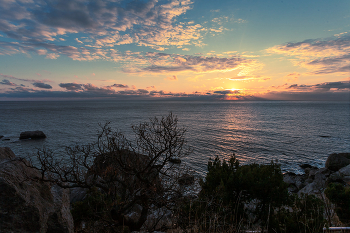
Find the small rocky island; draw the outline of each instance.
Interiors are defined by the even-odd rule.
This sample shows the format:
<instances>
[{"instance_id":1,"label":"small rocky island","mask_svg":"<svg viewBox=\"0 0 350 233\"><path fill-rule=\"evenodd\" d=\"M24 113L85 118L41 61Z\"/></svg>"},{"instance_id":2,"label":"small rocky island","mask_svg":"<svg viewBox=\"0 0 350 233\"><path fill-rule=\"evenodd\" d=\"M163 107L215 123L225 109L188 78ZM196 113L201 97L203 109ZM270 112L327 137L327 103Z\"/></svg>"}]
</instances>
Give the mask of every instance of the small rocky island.
<instances>
[{"instance_id":1,"label":"small rocky island","mask_svg":"<svg viewBox=\"0 0 350 233\"><path fill-rule=\"evenodd\" d=\"M54 184L40 181L41 174L39 170L29 167L27 160L16 157L9 147L0 148L0 232L43 232L70 233L77 232L74 225L74 221L70 210L74 202L81 200L86 196L86 191L80 188L64 189ZM339 153L330 155L327 160L324 168L318 168L305 164L301 166L304 170L304 174L296 174L288 172L283 175L284 182L288 184L288 191L299 195L306 194L322 194L329 182L337 182L346 185L350 185L350 153ZM171 227L172 222L171 218L172 214L169 210L161 209L155 209L148 213L147 220L143 223L147 225L155 219L160 219L156 215L161 215L165 217L159 221L155 230L159 230ZM134 205L125 215L126 219L138 218L141 214L142 208L138 205ZM194 177L186 177L181 180L184 185L192 183ZM145 225L142 229L147 229Z\"/></svg>"},{"instance_id":2,"label":"small rocky island","mask_svg":"<svg viewBox=\"0 0 350 233\"><path fill-rule=\"evenodd\" d=\"M35 131L29 131L21 132L20 135L19 139L23 140L24 139L42 139L46 138L46 136L42 131L38 131L39 130Z\"/></svg>"}]
</instances>

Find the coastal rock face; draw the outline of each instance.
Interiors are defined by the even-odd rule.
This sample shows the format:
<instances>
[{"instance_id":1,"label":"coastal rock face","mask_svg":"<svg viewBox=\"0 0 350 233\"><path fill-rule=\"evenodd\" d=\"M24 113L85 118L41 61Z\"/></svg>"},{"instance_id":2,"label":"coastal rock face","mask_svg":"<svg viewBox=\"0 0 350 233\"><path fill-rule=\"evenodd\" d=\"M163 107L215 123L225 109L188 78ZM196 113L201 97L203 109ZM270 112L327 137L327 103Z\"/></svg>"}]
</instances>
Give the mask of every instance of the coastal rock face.
<instances>
[{"instance_id":1,"label":"coastal rock face","mask_svg":"<svg viewBox=\"0 0 350 233\"><path fill-rule=\"evenodd\" d=\"M0 165L2 162L2 160L7 160L14 159L16 156L15 155L10 148L6 147L0 147Z\"/></svg>"},{"instance_id":2,"label":"coastal rock face","mask_svg":"<svg viewBox=\"0 0 350 233\"><path fill-rule=\"evenodd\" d=\"M314 171L312 174L309 174L308 179L304 180L306 181L306 183L305 187L298 191L300 192L297 193L312 194L321 194L324 190L326 187L326 183L328 175L329 177L329 172L323 168L315 170Z\"/></svg>"},{"instance_id":3,"label":"coastal rock face","mask_svg":"<svg viewBox=\"0 0 350 233\"><path fill-rule=\"evenodd\" d=\"M147 219L143 225L141 229L150 232L155 231L159 231L162 229L169 229L173 228L173 224L174 225L172 212L164 207L160 208L155 208L153 205L150 210L148 216L147 214Z\"/></svg>"},{"instance_id":4,"label":"coastal rock face","mask_svg":"<svg viewBox=\"0 0 350 233\"><path fill-rule=\"evenodd\" d=\"M325 164L325 167L333 171L337 171L342 168L350 164L350 153L337 153L339 154L333 153L328 158Z\"/></svg>"},{"instance_id":5,"label":"coastal rock face","mask_svg":"<svg viewBox=\"0 0 350 233\"><path fill-rule=\"evenodd\" d=\"M307 164L304 164L300 166L304 171L306 173L299 175L291 172L287 172L283 174L283 181L289 185L288 190L290 193L305 194L322 194L329 183L338 182L346 185L350 185L350 153L340 153L338 154L332 154L327 158L326 164L324 168L317 168Z\"/></svg>"},{"instance_id":6,"label":"coastal rock face","mask_svg":"<svg viewBox=\"0 0 350 233\"><path fill-rule=\"evenodd\" d=\"M297 193L298 191L304 187L305 187L305 179L306 181L305 175L298 175L294 173L290 172L286 172L288 173L285 173L283 178L284 182L288 184L289 186L288 188L289 192L293 193Z\"/></svg>"},{"instance_id":7,"label":"coastal rock face","mask_svg":"<svg viewBox=\"0 0 350 233\"><path fill-rule=\"evenodd\" d=\"M297 174L290 172L285 173L283 176L283 181L289 185L288 190L288 191L292 193L305 194L321 194L324 190L329 179L330 173L331 175L331 171L326 168L321 168L319 169L315 167L307 167L304 169L305 173L306 174Z\"/></svg>"},{"instance_id":8,"label":"coastal rock face","mask_svg":"<svg viewBox=\"0 0 350 233\"><path fill-rule=\"evenodd\" d=\"M349 185L350 185L350 165L347 166L342 168L337 172L336 173L335 177L337 177L339 181L339 177L341 180Z\"/></svg>"},{"instance_id":9,"label":"coastal rock face","mask_svg":"<svg viewBox=\"0 0 350 233\"><path fill-rule=\"evenodd\" d=\"M24 131L26 132L21 132L19 139L41 139L46 138L46 135L41 131Z\"/></svg>"},{"instance_id":10,"label":"coastal rock face","mask_svg":"<svg viewBox=\"0 0 350 233\"><path fill-rule=\"evenodd\" d=\"M72 204L79 201L83 201L85 198L87 194L88 189L79 187L74 187L76 188L71 188L70 191L70 203Z\"/></svg>"},{"instance_id":11,"label":"coastal rock face","mask_svg":"<svg viewBox=\"0 0 350 233\"><path fill-rule=\"evenodd\" d=\"M339 173L343 176L350 176L350 165L349 165L345 167L344 167L339 170Z\"/></svg>"},{"instance_id":12,"label":"coastal rock face","mask_svg":"<svg viewBox=\"0 0 350 233\"><path fill-rule=\"evenodd\" d=\"M34 180L41 176L37 170L27 167L28 161L17 159L10 148L0 148L0 232L40 232L73 233L74 226L69 204L69 190L64 190L57 186L50 186L49 184Z\"/></svg>"}]
</instances>

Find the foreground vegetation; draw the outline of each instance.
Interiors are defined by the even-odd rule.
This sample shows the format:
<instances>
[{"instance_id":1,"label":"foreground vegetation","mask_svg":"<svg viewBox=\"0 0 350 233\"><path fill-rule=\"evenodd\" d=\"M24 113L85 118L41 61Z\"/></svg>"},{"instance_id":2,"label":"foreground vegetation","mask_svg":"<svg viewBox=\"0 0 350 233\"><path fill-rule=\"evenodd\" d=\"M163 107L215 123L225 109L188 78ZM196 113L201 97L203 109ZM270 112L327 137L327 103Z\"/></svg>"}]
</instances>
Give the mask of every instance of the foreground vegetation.
<instances>
[{"instance_id":1,"label":"foreground vegetation","mask_svg":"<svg viewBox=\"0 0 350 233\"><path fill-rule=\"evenodd\" d=\"M330 184L325 192L326 196L317 197L312 195L299 196L288 192L288 186L284 181L280 166L273 162L263 165L257 164L241 165L234 155L227 161L216 158L208 161L208 171L206 177L199 181L200 193L191 190L195 176L183 165L176 164L180 158L187 156L191 151L185 140L186 129L179 127L177 118L171 112L167 117L157 118L133 127L136 140L128 141L121 133L112 131L106 124L102 129L95 144L67 148L68 162L56 159L53 151L43 150L38 151L37 156L40 166L35 168L41 171L43 181L57 184L63 188L80 189L86 193L84 198L73 203L71 211L75 222L77 232L126 232L142 230L146 231L175 229L185 232L240 232L248 230L257 230L265 232L322 232L323 226L331 226L332 220L325 213L331 212L327 197L334 203L340 220L345 224L350 218L350 189L341 184ZM159 213L153 221L149 221L149 216L155 212ZM169 223L160 225L163 220Z\"/></svg>"},{"instance_id":2,"label":"foreground vegetation","mask_svg":"<svg viewBox=\"0 0 350 233\"><path fill-rule=\"evenodd\" d=\"M267 232L321 232L326 220L323 218L324 204L320 199L312 195L302 196L292 195L288 193L287 184L283 182L283 176L279 165L273 163L266 165L253 164L240 166L238 160L233 156L228 162L222 161L218 158L208 163L208 172L205 181L200 182L202 189L197 198L192 200L188 200L186 204L180 208L180 212L179 216L188 216L188 218L180 218L180 226L185 229L196 227L199 232L239 232L245 230L257 230Z\"/></svg>"}]
</instances>

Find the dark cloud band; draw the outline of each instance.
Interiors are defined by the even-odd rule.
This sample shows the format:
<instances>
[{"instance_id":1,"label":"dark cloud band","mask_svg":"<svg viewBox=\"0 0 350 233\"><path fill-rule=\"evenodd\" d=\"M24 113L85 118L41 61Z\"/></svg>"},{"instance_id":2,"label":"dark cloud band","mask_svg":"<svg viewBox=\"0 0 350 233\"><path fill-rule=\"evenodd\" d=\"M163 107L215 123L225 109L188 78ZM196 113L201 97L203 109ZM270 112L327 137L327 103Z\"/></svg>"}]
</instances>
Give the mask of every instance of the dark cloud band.
<instances>
[{"instance_id":1,"label":"dark cloud band","mask_svg":"<svg viewBox=\"0 0 350 233\"><path fill-rule=\"evenodd\" d=\"M52 89L52 86L48 84L42 83L38 82L40 83L37 82L32 84L34 85L33 86L44 89Z\"/></svg>"}]
</instances>

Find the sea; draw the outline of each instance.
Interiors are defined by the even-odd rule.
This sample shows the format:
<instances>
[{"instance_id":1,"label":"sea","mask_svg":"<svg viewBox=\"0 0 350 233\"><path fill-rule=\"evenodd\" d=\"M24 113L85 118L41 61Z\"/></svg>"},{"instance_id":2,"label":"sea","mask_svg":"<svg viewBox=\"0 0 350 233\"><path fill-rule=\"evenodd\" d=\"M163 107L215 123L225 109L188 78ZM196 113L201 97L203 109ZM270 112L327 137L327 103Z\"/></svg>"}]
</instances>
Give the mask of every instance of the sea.
<instances>
[{"instance_id":1,"label":"sea","mask_svg":"<svg viewBox=\"0 0 350 233\"><path fill-rule=\"evenodd\" d=\"M109 122L109 126L114 130L121 132L131 141L136 139L131 126L146 122L151 118L165 116L171 112L178 117L178 125L187 129L186 135L187 143L193 150L190 155L182 159L183 163L192 169L200 176L206 176L208 160L217 156L222 159L229 159L234 153L241 164L256 163L265 164L273 161L280 164L283 172L289 171L297 173L303 172L298 165L306 163L318 167L323 167L327 158L331 153L350 152L350 102L270 101L206 101L170 100L83 100L81 101L0 101L0 135L4 136L0 140L0 147L10 147L17 156L34 159L37 151L44 148L52 150L58 159L66 157L65 149L67 146L82 145L96 142L98 133L103 125ZM42 130L48 138L40 140L19 140L19 136L22 131Z\"/></svg>"}]
</instances>

